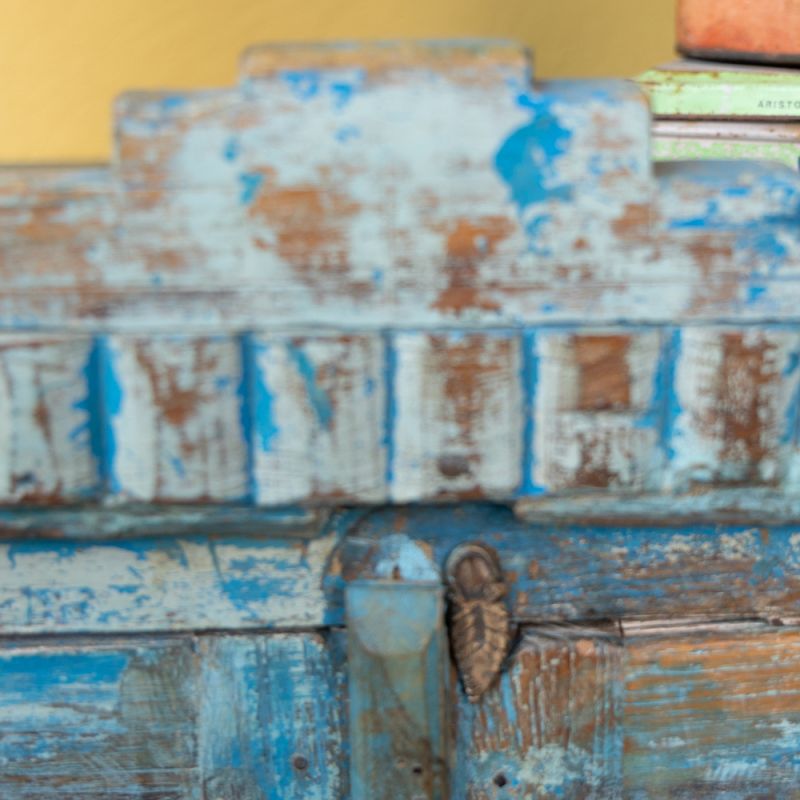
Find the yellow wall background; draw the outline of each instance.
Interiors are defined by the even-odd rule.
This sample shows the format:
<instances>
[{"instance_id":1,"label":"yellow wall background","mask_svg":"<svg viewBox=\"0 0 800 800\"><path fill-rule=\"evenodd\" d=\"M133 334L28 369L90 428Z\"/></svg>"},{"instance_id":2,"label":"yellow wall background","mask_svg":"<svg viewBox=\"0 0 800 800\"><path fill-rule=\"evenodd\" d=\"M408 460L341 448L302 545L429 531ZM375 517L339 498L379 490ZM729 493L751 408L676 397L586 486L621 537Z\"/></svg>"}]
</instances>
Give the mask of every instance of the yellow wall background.
<instances>
[{"instance_id":1,"label":"yellow wall background","mask_svg":"<svg viewBox=\"0 0 800 800\"><path fill-rule=\"evenodd\" d=\"M235 79L237 57L244 47L257 41L416 37L501 36L520 40L534 49L538 76L629 76L671 56L674 37L674 0L0 0L0 161L90 161L108 159L111 145L110 104L116 94L128 88L180 88L227 85Z\"/></svg>"}]
</instances>

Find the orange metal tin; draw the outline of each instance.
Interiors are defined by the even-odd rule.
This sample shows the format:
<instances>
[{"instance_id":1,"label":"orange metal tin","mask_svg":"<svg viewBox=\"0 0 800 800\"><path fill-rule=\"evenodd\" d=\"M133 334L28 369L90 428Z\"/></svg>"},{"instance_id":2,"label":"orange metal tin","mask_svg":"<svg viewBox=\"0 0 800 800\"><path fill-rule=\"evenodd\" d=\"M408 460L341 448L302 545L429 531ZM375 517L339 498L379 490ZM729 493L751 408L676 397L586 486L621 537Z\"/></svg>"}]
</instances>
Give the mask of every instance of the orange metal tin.
<instances>
[{"instance_id":1,"label":"orange metal tin","mask_svg":"<svg viewBox=\"0 0 800 800\"><path fill-rule=\"evenodd\" d=\"M684 54L695 57L725 60L737 60L770 63L800 63L800 0L678 0L678 48Z\"/></svg>"}]
</instances>

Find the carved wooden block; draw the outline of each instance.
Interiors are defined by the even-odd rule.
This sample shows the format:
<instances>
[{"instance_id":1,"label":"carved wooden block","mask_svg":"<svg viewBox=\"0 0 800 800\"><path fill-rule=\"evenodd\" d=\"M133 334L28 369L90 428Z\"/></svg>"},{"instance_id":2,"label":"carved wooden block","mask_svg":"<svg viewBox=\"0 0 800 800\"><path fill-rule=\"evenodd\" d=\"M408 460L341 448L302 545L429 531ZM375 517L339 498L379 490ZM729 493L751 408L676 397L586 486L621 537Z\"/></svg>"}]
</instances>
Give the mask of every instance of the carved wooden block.
<instances>
[{"instance_id":1,"label":"carved wooden block","mask_svg":"<svg viewBox=\"0 0 800 800\"><path fill-rule=\"evenodd\" d=\"M658 488L663 456L660 446L662 390L658 382L663 335L657 330L629 332L540 332L532 342L535 388L533 419L533 485L549 491L573 489L595 489L652 490Z\"/></svg>"},{"instance_id":2,"label":"carved wooden block","mask_svg":"<svg viewBox=\"0 0 800 800\"><path fill-rule=\"evenodd\" d=\"M520 482L523 445L522 438L522 357L519 337L512 334L473 333L407 334L393 336L391 359L393 399L393 414L390 476L392 499L397 502L449 496L498 496L513 493Z\"/></svg>"},{"instance_id":3,"label":"carved wooden block","mask_svg":"<svg viewBox=\"0 0 800 800\"><path fill-rule=\"evenodd\" d=\"M687 328L680 333L676 363L671 445L671 481L679 488L695 485L782 485L797 435L797 405L800 382L800 336L793 329L762 328Z\"/></svg>"},{"instance_id":4,"label":"carved wooden block","mask_svg":"<svg viewBox=\"0 0 800 800\"><path fill-rule=\"evenodd\" d=\"M301 501L309 497L330 501L340 498L370 502L380 502L387 495L385 352L384 340L378 335L322 337L251 337L247 357L252 359L250 430L256 498L259 503L271 505Z\"/></svg>"},{"instance_id":5,"label":"carved wooden block","mask_svg":"<svg viewBox=\"0 0 800 800\"><path fill-rule=\"evenodd\" d=\"M41 334L3 334L0 338L0 503L54 504L91 500L100 492L99 439L94 425L95 359L91 338L83 336L49 336Z\"/></svg>"},{"instance_id":6,"label":"carved wooden block","mask_svg":"<svg viewBox=\"0 0 800 800\"><path fill-rule=\"evenodd\" d=\"M240 343L235 337L174 337L140 338L119 336L108 342L108 377L104 392L109 433L109 470L112 492L126 498L148 501L185 500L229 501L248 497L247 451L242 412L242 356Z\"/></svg>"}]
</instances>

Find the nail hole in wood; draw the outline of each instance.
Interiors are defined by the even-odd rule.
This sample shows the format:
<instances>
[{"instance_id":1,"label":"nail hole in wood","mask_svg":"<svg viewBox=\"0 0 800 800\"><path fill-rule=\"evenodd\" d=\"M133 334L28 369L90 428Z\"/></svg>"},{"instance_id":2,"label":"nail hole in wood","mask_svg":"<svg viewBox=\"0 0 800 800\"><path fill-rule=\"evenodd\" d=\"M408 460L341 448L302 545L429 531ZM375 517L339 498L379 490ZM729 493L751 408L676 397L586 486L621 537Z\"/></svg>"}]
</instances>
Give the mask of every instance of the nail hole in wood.
<instances>
[{"instance_id":1,"label":"nail hole in wood","mask_svg":"<svg viewBox=\"0 0 800 800\"><path fill-rule=\"evenodd\" d=\"M309 764L307 759L301 755L295 755L292 759L292 764L295 769L302 772L308 769Z\"/></svg>"},{"instance_id":2,"label":"nail hole in wood","mask_svg":"<svg viewBox=\"0 0 800 800\"><path fill-rule=\"evenodd\" d=\"M423 769L421 765L415 765L412 769L413 774L416 775L420 775L423 773Z\"/></svg>"},{"instance_id":3,"label":"nail hole in wood","mask_svg":"<svg viewBox=\"0 0 800 800\"><path fill-rule=\"evenodd\" d=\"M493 780L496 786L501 787L506 786L508 782L506 776L502 773L498 773Z\"/></svg>"}]
</instances>

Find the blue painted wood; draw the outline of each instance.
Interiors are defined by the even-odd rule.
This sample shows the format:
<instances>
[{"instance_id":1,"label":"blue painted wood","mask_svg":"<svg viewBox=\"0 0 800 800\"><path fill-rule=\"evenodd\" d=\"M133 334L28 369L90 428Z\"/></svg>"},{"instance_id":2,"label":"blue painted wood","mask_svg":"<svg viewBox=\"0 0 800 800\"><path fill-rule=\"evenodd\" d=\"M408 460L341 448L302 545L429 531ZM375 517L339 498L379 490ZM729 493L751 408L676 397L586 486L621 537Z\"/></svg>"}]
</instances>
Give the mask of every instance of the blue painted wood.
<instances>
[{"instance_id":1,"label":"blue painted wood","mask_svg":"<svg viewBox=\"0 0 800 800\"><path fill-rule=\"evenodd\" d=\"M800 743L800 696L798 678L800 647L797 630L742 625L723 626L694 634L688 629L640 637L635 632L627 639L623 685L625 742L623 796L648 800L677 797L746 799L791 797L797 793Z\"/></svg>"},{"instance_id":2,"label":"blue painted wood","mask_svg":"<svg viewBox=\"0 0 800 800\"><path fill-rule=\"evenodd\" d=\"M415 568L413 553L422 549L440 570L451 550L462 541L482 540L498 551L508 581L510 606L517 620L550 621L669 616L756 617L795 617L800 586L800 544L795 526L746 526L691 522L675 527L664 521L656 525L643 520L590 525L525 521L515 516L509 508L484 504L462 504L455 508L439 507L386 508L372 513L344 540L338 556L342 568L326 579L331 591L337 591L344 577L359 575L363 578L385 573L387 564L397 564L400 574Z\"/></svg>"},{"instance_id":3,"label":"blue painted wood","mask_svg":"<svg viewBox=\"0 0 800 800\"><path fill-rule=\"evenodd\" d=\"M529 58L508 42L257 48L246 55L242 84L227 90L125 96L117 105L117 154L111 170L0 170L0 523L0 634L22 637L0 650L0 788L12 797L225 798L390 798L782 796L797 783L796 631L729 630L739 617L796 621L800 582L800 367L800 178L778 168L748 164L650 167L648 109L627 82L531 82ZM440 570L449 552L467 539L482 540L499 551L515 620L530 624L498 685L479 707L468 706L450 685ZM33 642L32 634L166 634L185 637ZM258 509L348 505L362 510L330 516ZM451 711L458 712L457 771L451 773ZM674 621L678 615L704 619L707 631ZM609 619L624 635L583 626ZM349 742L344 731L349 681Z\"/></svg>"},{"instance_id":4,"label":"blue painted wood","mask_svg":"<svg viewBox=\"0 0 800 800\"><path fill-rule=\"evenodd\" d=\"M450 797L449 716L452 704L444 625L443 588L438 584L369 581L350 584L347 593L348 676L350 707L351 800L387 800L401 797L440 800Z\"/></svg>"},{"instance_id":5,"label":"blue painted wood","mask_svg":"<svg viewBox=\"0 0 800 800\"><path fill-rule=\"evenodd\" d=\"M486 504L464 504L457 506L393 508L334 516L314 539L304 526L296 537L278 528L251 535L126 538L102 542L13 540L0 544L0 631L20 634L266 628L276 630L345 624L344 591L352 581L370 578L437 581L450 550L464 540L484 540L498 551L508 580L512 613L520 621L560 621L644 616L795 617L800 586L800 543L795 526L688 523L681 525L621 522L595 525L540 523L522 520L506 507Z\"/></svg>"},{"instance_id":6,"label":"blue painted wood","mask_svg":"<svg viewBox=\"0 0 800 800\"><path fill-rule=\"evenodd\" d=\"M203 656L203 688L200 717L204 798L245 800L345 800L349 797L348 782L347 708L344 634L339 632L204 637L199 647Z\"/></svg>"},{"instance_id":7,"label":"blue painted wood","mask_svg":"<svg viewBox=\"0 0 800 800\"><path fill-rule=\"evenodd\" d=\"M553 800L560 799L610 800L622 797L623 755L623 693L624 657L622 638L612 626L602 627L531 627L524 631L497 686L489 690L480 705L471 705L463 694L459 694L457 718L457 763L452 797Z\"/></svg>"},{"instance_id":8,"label":"blue painted wood","mask_svg":"<svg viewBox=\"0 0 800 800\"><path fill-rule=\"evenodd\" d=\"M56 800L62 798L124 800L203 800L198 765L197 699L199 692L199 656L194 642L189 638L159 640L0 644L0 796L9 800Z\"/></svg>"},{"instance_id":9,"label":"blue painted wood","mask_svg":"<svg viewBox=\"0 0 800 800\"><path fill-rule=\"evenodd\" d=\"M211 504L245 507L323 506L485 497L498 501L526 500L546 507L551 516L569 516L563 498L593 494L633 499L654 514L666 495L695 513L707 514L731 504L730 488L759 493L758 502L773 519L797 516L800 400L800 328L794 325L738 325L702 326L559 327L460 331L446 336L425 331L342 335L181 337L114 336L66 342L81 358L68 369L62 364L64 344L0 336L0 352L14 367L6 413L0 404L0 439L6 426L16 431L0 464L1 502L16 506L88 503L100 509L93 522L84 505L72 517L86 519L89 529L125 528L117 509L124 499L140 514L142 505ZM28 510L10 526L30 527ZM66 516L52 525L78 529ZM116 511L100 508L111 501Z\"/></svg>"}]
</instances>

